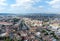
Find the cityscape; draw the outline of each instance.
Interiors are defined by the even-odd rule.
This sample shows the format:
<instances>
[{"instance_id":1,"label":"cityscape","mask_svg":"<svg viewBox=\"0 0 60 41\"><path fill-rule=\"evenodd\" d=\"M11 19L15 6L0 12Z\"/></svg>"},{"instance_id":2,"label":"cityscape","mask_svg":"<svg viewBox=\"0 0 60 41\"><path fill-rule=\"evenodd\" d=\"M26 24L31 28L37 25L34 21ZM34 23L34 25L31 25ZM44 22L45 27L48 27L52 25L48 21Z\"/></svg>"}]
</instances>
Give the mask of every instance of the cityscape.
<instances>
[{"instance_id":1,"label":"cityscape","mask_svg":"<svg viewBox=\"0 0 60 41\"><path fill-rule=\"evenodd\" d=\"M50 15L49 14L47 15L47 14L46 15L41 15L41 14L39 15L37 14L37 16L36 15L23 15L23 16L20 16L20 15L0 15L0 41L60 41L60 19L58 15L52 15L52 16L50 16L51 14ZM38 16L38 17L37 16ZM57 17L58 16L58 17ZM36 17L37 17L37 18Z\"/></svg>"},{"instance_id":2,"label":"cityscape","mask_svg":"<svg viewBox=\"0 0 60 41\"><path fill-rule=\"evenodd\" d=\"M60 0L0 0L0 41L60 41Z\"/></svg>"}]
</instances>

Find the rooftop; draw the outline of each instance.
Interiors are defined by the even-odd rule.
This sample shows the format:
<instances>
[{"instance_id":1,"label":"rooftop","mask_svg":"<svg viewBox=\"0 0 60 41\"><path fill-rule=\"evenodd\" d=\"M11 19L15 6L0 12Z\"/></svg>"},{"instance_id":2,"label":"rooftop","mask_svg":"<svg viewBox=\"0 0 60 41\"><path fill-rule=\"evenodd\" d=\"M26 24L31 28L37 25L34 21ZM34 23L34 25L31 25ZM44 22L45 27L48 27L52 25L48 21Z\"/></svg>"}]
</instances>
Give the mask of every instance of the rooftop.
<instances>
[{"instance_id":1,"label":"rooftop","mask_svg":"<svg viewBox=\"0 0 60 41\"><path fill-rule=\"evenodd\" d=\"M12 23L6 22L0 22L0 25L12 25Z\"/></svg>"}]
</instances>

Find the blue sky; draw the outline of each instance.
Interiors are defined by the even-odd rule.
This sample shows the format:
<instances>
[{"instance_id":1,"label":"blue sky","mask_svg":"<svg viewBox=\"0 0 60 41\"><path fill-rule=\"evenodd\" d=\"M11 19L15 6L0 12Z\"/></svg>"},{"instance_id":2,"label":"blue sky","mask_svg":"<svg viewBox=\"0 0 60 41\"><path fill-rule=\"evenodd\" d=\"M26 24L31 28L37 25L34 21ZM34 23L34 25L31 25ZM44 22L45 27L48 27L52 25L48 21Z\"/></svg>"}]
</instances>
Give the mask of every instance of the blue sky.
<instances>
[{"instance_id":1,"label":"blue sky","mask_svg":"<svg viewBox=\"0 0 60 41\"><path fill-rule=\"evenodd\" d=\"M58 13L59 15L60 11L60 0L0 0L0 13Z\"/></svg>"}]
</instances>

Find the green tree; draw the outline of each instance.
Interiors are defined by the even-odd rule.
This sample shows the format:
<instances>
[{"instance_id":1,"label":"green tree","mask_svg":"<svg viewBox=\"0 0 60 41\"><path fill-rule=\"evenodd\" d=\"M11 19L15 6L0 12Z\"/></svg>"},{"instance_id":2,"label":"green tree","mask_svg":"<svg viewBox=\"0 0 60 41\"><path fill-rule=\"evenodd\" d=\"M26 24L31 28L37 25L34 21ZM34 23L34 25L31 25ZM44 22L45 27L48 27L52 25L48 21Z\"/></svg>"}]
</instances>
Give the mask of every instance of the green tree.
<instances>
[{"instance_id":1,"label":"green tree","mask_svg":"<svg viewBox=\"0 0 60 41\"><path fill-rule=\"evenodd\" d=\"M11 39L9 37L5 37L4 41L11 41Z\"/></svg>"},{"instance_id":2,"label":"green tree","mask_svg":"<svg viewBox=\"0 0 60 41\"><path fill-rule=\"evenodd\" d=\"M43 33L47 31L45 30L40 31Z\"/></svg>"},{"instance_id":3,"label":"green tree","mask_svg":"<svg viewBox=\"0 0 60 41\"><path fill-rule=\"evenodd\" d=\"M18 22L20 20L18 18L14 18L13 20L14 22Z\"/></svg>"}]
</instances>

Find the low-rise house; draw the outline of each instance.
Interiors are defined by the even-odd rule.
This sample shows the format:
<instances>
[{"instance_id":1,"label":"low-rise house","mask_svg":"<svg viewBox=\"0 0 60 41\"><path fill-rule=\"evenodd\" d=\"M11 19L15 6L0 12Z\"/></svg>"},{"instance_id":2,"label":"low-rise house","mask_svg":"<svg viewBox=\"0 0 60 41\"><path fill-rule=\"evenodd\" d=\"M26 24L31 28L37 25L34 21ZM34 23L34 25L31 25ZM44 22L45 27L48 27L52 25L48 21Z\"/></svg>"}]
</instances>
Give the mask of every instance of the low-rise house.
<instances>
[{"instance_id":1,"label":"low-rise house","mask_svg":"<svg viewBox=\"0 0 60 41\"><path fill-rule=\"evenodd\" d=\"M10 35L6 32L1 34L0 33L0 37L6 37Z\"/></svg>"},{"instance_id":2,"label":"low-rise house","mask_svg":"<svg viewBox=\"0 0 60 41\"><path fill-rule=\"evenodd\" d=\"M12 25L12 23L4 22L0 22L0 25Z\"/></svg>"},{"instance_id":3,"label":"low-rise house","mask_svg":"<svg viewBox=\"0 0 60 41\"><path fill-rule=\"evenodd\" d=\"M53 23L55 24L50 24L51 27L49 28L53 31L57 31L58 27L59 29L59 24L57 23Z\"/></svg>"}]
</instances>

